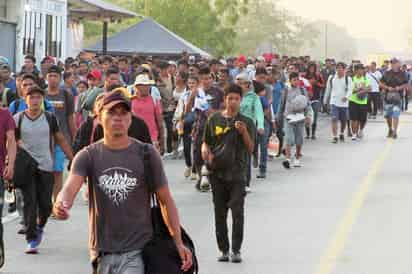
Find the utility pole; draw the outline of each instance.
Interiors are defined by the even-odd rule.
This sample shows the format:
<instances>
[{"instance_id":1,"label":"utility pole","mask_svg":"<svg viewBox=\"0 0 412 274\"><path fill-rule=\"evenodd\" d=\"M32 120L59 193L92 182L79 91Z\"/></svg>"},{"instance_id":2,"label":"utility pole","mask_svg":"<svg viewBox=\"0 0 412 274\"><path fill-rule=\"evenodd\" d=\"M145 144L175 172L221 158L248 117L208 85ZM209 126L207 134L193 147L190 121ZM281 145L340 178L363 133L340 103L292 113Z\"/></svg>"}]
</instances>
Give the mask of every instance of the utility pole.
<instances>
[{"instance_id":1,"label":"utility pole","mask_svg":"<svg viewBox=\"0 0 412 274\"><path fill-rule=\"evenodd\" d=\"M328 24L326 21L325 26L325 59L328 58Z\"/></svg>"}]
</instances>

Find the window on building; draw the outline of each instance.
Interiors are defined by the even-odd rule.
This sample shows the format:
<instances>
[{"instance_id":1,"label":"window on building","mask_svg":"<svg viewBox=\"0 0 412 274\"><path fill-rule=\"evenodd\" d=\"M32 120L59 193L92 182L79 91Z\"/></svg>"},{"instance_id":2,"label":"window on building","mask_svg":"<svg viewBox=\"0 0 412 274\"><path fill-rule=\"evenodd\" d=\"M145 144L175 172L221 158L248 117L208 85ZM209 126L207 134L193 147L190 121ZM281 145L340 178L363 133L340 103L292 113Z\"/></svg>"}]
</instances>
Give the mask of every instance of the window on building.
<instances>
[{"instance_id":1,"label":"window on building","mask_svg":"<svg viewBox=\"0 0 412 274\"><path fill-rule=\"evenodd\" d=\"M37 32L41 27L41 14L37 12L29 11L25 11L24 25L23 42L23 54L28 54L35 55L35 47Z\"/></svg>"},{"instance_id":2,"label":"window on building","mask_svg":"<svg viewBox=\"0 0 412 274\"><path fill-rule=\"evenodd\" d=\"M62 34L64 30L63 29L63 21L61 16L47 15L46 16L46 55L54 56L57 57L61 57L62 55Z\"/></svg>"}]
</instances>

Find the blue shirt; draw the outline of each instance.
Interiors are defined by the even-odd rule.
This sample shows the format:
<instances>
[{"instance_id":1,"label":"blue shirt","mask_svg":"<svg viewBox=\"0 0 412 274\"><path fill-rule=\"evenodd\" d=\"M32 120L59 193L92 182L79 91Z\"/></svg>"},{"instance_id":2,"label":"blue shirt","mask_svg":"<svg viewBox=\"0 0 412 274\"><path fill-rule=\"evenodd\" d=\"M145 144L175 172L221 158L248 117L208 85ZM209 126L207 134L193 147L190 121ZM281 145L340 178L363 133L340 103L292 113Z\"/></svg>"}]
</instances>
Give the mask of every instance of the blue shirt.
<instances>
[{"instance_id":1,"label":"blue shirt","mask_svg":"<svg viewBox=\"0 0 412 274\"><path fill-rule=\"evenodd\" d=\"M10 79L5 85L5 87L10 89L11 90L16 93L17 90L16 83L15 79Z\"/></svg>"},{"instance_id":2,"label":"blue shirt","mask_svg":"<svg viewBox=\"0 0 412 274\"><path fill-rule=\"evenodd\" d=\"M24 99L17 99L11 103L9 107L9 111L13 114L26 110L28 107ZM54 108L51 103L47 100L45 100L44 103L45 111L51 112L53 113L55 112ZM20 101L16 112L16 101L18 100Z\"/></svg>"},{"instance_id":3,"label":"blue shirt","mask_svg":"<svg viewBox=\"0 0 412 274\"><path fill-rule=\"evenodd\" d=\"M279 106L281 101L282 93L285 88L285 84L282 81L278 80L275 84L273 88L272 105L273 113L277 113L279 109Z\"/></svg>"}]
</instances>

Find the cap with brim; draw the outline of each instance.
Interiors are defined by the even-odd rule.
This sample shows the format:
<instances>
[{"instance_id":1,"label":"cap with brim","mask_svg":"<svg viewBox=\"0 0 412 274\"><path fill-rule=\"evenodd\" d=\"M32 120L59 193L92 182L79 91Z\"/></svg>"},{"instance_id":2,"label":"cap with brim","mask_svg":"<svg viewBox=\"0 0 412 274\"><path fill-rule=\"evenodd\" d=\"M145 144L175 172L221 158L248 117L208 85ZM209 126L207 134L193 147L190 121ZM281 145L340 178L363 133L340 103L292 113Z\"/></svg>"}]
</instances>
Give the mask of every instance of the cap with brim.
<instances>
[{"instance_id":1,"label":"cap with brim","mask_svg":"<svg viewBox=\"0 0 412 274\"><path fill-rule=\"evenodd\" d=\"M101 80L101 72L97 70L92 70L94 71L89 72L87 76L87 79L89 79L93 78L99 80Z\"/></svg>"},{"instance_id":2,"label":"cap with brim","mask_svg":"<svg viewBox=\"0 0 412 274\"><path fill-rule=\"evenodd\" d=\"M41 94L43 97L45 94L45 90L37 86L32 86L31 89L30 87L26 93L26 96L37 93Z\"/></svg>"},{"instance_id":3,"label":"cap with brim","mask_svg":"<svg viewBox=\"0 0 412 274\"><path fill-rule=\"evenodd\" d=\"M130 103L121 93L117 92L109 92L104 95L99 111L100 112L104 110L109 110L118 105L123 105L126 109L127 111L131 111L131 107Z\"/></svg>"},{"instance_id":4,"label":"cap with brim","mask_svg":"<svg viewBox=\"0 0 412 274\"><path fill-rule=\"evenodd\" d=\"M237 80L243 81L250 82L250 78L249 78L248 74L244 73L240 73L242 74L238 74L236 77L236 81Z\"/></svg>"},{"instance_id":5,"label":"cap with brim","mask_svg":"<svg viewBox=\"0 0 412 274\"><path fill-rule=\"evenodd\" d=\"M150 86L155 84L155 81L150 79L147 74L141 74L136 77L136 79L134 85L137 86L141 85L142 86Z\"/></svg>"}]
</instances>

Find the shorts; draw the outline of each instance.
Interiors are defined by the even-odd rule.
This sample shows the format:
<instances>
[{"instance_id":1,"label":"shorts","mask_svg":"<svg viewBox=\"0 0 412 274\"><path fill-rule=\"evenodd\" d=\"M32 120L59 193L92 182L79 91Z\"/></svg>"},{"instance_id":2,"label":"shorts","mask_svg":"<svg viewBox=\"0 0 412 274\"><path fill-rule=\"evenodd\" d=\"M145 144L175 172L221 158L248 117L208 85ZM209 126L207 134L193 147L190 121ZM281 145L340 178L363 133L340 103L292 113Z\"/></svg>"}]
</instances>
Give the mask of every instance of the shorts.
<instances>
[{"instance_id":1,"label":"shorts","mask_svg":"<svg viewBox=\"0 0 412 274\"><path fill-rule=\"evenodd\" d=\"M305 125L304 121L299 122L291 124L286 121L285 120L284 125L285 141L286 145L292 146L297 145L303 145L303 144L304 136L303 138Z\"/></svg>"},{"instance_id":2,"label":"shorts","mask_svg":"<svg viewBox=\"0 0 412 274\"><path fill-rule=\"evenodd\" d=\"M53 171L56 172L63 172L64 170L64 165L66 158L66 157L63 151L60 146L56 145L54 147L54 164Z\"/></svg>"},{"instance_id":3,"label":"shorts","mask_svg":"<svg viewBox=\"0 0 412 274\"><path fill-rule=\"evenodd\" d=\"M332 119L333 121L337 121L346 122L348 119L348 108L346 107L340 107L333 105L331 105L331 113Z\"/></svg>"},{"instance_id":4,"label":"shorts","mask_svg":"<svg viewBox=\"0 0 412 274\"><path fill-rule=\"evenodd\" d=\"M385 104L384 107L384 117L387 118L399 118L401 113L401 107L399 105L391 104Z\"/></svg>"},{"instance_id":5,"label":"shorts","mask_svg":"<svg viewBox=\"0 0 412 274\"><path fill-rule=\"evenodd\" d=\"M123 274L144 274L144 264L142 256L142 250L136 250L138 251L133 251L122 253L117 253L102 255L97 259L97 265L96 265L93 273L100 274L122 273Z\"/></svg>"},{"instance_id":6,"label":"shorts","mask_svg":"<svg viewBox=\"0 0 412 274\"><path fill-rule=\"evenodd\" d=\"M368 109L368 105L367 104L363 105L355 103L351 101L349 103L349 117L351 121L367 122Z\"/></svg>"}]
</instances>

